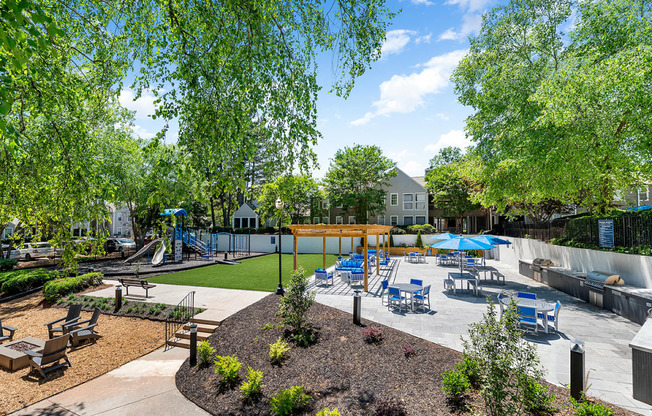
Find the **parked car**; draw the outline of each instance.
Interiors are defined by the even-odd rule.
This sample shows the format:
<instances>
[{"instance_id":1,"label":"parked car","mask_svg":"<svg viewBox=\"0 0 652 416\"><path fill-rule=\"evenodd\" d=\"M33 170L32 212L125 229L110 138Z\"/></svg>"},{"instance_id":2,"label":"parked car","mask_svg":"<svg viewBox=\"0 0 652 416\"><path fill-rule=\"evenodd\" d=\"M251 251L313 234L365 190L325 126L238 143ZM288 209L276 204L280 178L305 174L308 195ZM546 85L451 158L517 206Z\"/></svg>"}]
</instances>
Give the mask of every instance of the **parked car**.
<instances>
[{"instance_id":1,"label":"parked car","mask_svg":"<svg viewBox=\"0 0 652 416\"><path fill-rule=\"evenodd\" d=\"M129 239L125 238L108 238L105 244L106 250L108 252L114 252L116 251L123 252L131 250L135 250L136 246L135 242Z\"/></svg>"},{"instance_id":2,"label":"parked car","mask_svg":"<svg viewBox=\"0 0 652 416\"><path fill-rule=\"evenodd\" d=\"M16 260L20 259L20 250L19 250L12 246L6 245L2 245L2 256L3 258L16 259Z\"/></svg>"},{"instance_id":3,"label":"parked car","mask_svg":"<svg viewBox=\"0 0 652 416\"><path fill-rule=\"evenodd\" d=\"M57 252L52 244L47 242L39 242L35 243L25 243L23 249L20 249L20 259L25 259L23 260L29 261L33 259L47 257L53 257Z\"/></svg>"}]
</instances>

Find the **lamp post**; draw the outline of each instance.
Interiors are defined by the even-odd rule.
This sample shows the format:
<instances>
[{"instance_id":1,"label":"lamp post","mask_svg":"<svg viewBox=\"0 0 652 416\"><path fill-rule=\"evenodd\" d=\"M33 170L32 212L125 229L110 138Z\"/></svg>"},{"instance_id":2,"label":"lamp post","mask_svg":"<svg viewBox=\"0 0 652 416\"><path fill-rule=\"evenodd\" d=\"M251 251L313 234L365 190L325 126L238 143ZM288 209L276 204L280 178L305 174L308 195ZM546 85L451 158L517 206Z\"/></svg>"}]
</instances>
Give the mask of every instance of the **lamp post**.
<instances>
[{"instance_id":1,"label":"lamp post","mask_svg":"<svg viewBox=\"0 0 652 416\"><path fill-rule=\"evenodd\" d=\"M279 283L276 292L277 295L284 295L284 290L282 284L282 261L281 238L282 214L283 202L278 198L274 204L279 212L278 229L279 265Z\"/></svg>"}]
</instances>

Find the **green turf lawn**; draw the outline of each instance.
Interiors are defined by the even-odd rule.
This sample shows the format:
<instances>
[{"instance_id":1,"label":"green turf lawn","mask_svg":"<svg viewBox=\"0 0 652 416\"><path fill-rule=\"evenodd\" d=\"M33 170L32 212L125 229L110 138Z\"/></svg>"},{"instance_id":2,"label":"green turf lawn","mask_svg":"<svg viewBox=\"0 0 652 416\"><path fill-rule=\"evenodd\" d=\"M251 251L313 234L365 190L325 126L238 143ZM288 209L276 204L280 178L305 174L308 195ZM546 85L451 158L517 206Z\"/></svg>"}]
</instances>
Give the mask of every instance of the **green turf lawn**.
<instances>
[{"instance_id":1,"label":"green turf lawn","mask_svg":"<svg viewBox=\"0 0 652 416\"><path fill-rule=\"evenodd\" d=\"M278 253L244 260L239 265L230 265L220 264L152 277L147 279L150 283L157 283L238 289L274 292L278 284ZM315 268L322 268L322 254L298 254L298 265L305 269L307 275L313 275ZM286 286L289 281L293 266L293 255L285 253L282 257L283 285ZM326 267L334 265L337 255L326 255Z\"/></svg>"}]
</instances>

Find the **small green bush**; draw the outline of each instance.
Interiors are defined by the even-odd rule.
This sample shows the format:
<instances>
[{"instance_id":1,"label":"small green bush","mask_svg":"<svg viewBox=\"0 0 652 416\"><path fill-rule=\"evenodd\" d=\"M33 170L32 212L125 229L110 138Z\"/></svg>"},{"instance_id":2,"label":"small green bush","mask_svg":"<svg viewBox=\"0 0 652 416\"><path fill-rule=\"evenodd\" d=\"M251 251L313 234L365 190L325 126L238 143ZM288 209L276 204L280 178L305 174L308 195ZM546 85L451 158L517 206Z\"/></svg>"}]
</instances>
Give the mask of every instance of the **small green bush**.
<instances>
[{"instance_id":1,"label":"small green bush","mask_svg":"<svg viewBox=\"0 0 652 416\"><path fill-rule=\"evenodd\" d=\"M9 271L13 269L18 263L19 262L15 259L0 259L0 271Z\"/></svg>"},{"instance_id":2,"label":"small green bush","mask_svg":"<svg viewBox=\"0 0 652 416\"><path fill-rule=\"evenodd\" d=\"M328 408L324 408L324 409L317 413L316 416L341 416L337 408L331 410Z\"/></svg>"},{"instance_id":3,"label":"small green bush","mask_svg":"<svg viewBox=\"0 0 652 416\"><path fill-rule=\"evenodd\" d=\"M269 345L269 353L270 359L272 364L277 364L281 362L285 357L285 353L291 349L286 342L285 342L279 337L275 343Z\"/></svg>"},{"instance_id":4,"label":"small green bush","mask_svg":"<svg viewBox=\"0 0 652 416\"><path fill-rule=\"evenodd\" d=\"M73 277L63 278L53 280L46 282L43 288L44 297L49 302L55 302L61 297L92 287L100 285L102 281L102 274L95 272ZM98 307L101 305L97 305L93 304Z\"/></svg>"},{"instance_id":5,"label":"small green bush","mask_svg":"<svg viewBox=\"0 0 652 416\"><path fill-rule=\"evenodd\" d=\"M578 416L609 416L614 413L612 410L607 408L603 405L598 403L594 403L586 401L583 394L583 401L578 402L571 398L571 401L575 409L575 414Z\"/></svg>"},{"instance_id":6,"label":"small green bush","mask_svg":"<svg viewBox=\"0 0 652 416\"><path fill-rule=\"evenodd\" d=\"M265 385L262 385L263 371L257 371L250 367L247 367L247 380L240 386L240 390L243 394L243 398L245 401L253 398L260 395Z\"/></svg>"},{"instance_id":7,"label":"small green bush","mask_svg":"<svg viewBox=\"0 0 652 416\"><path fill-rule=\"evenodd\" d=\"M202 368L208 365L211 357L217 350L206 340L202 340L204 341L199 342L197 349L198 359L199 357L199 363Z\"/></svg>"},{"instance_id":8,"label":"small green bush","mask_svg":"<svg viewBox=\"0 0 652 416\"><path fill-rule=\"evenodd\" d=\"M523 382L523 404L525 409L529 412L535 414L545 414L554 412L556 409L553 405L556 396L548 394L547 387L538 380L534 378L524 375L525 379Z\"/></svg>"},{"instance_id":9,"label":"small green bush","mask_svg":"<svg viewBox=\"0 0 652 416\"><path fill-rule=\"evenodd\" d=\"M464 374L467 378L472 387L476 388L479 387L481 380L480 363L466 354L463 358L456 366L458 370Z\"/></svg>"},{"instance_id":10,"label":"small green bush","mask_svg":"<svg viewBox=\"0 0 652 416\"><path fill-rule=\"evenodd\" d=\"M443 385L442 389L449 397L452 401L460 401L464 395L470 390L470 384L468 378L460 371L456 369L449 369L442 374Z\"/></svg>"},{"instance_id":11,"label":"small green bush","mask_svg":"<svg viewBox=\"0 0 652 416\"><path fill-rule=\"evenodd\" d=\"M272 396L270 401L271 405L271 414L278 416L285 416L293 414L295 411L308 404L311 397L305 394L303 386L293 386L288 389L280 391L274 396Z\"/></svg>"},{"instance_id":12,"label":"small green bush","mask_svg":"<svg viewBox=\"0 0 652 416\"><path fill-rule=\"evenodd\" d=\"M421 231L419 230L417 234L416 241L416 247L421 248L423 248L424 247L421 235Z\"/></svg>"},{"instance_id":13,"label":"small green bush","mask_svg":"<svg viewBox=\"0 0 652 416\"><path fill-rule=\"evenodd\" d=\"M242 365L236 356L216 356L217 360L214 361L215 365L215 372L222 377L221 382L224 385L229 386L233 386L237 381L239 377L239 371Z\"/></svg>"},{"instance_id":14,"label":"small green bush","mask_svg":"<svg viewBox=\"0 0 652 416\"><path fill-rule=\"evenodd\" d=\"M21 270L5 272L1 274L0 281L2 284L0 287L0 291L1 291L7 294L14 294L23 292L42 286L49 281L59 277L59 273L56 271L52 271L44 269L33 269L31 270Z\"/></svg>"}]
</instances>

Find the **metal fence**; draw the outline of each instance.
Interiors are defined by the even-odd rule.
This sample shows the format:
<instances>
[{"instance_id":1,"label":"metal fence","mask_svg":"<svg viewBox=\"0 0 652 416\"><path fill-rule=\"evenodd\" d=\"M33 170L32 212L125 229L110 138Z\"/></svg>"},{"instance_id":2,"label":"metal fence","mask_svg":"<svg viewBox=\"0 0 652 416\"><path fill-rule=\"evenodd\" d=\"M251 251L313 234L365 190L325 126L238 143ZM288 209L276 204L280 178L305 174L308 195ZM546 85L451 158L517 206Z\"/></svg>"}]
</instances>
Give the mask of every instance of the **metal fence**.
<instances>
[{"instance_id":1,"label":"metal fence","mask_svg":"<svg viewBox=\"0 0 652 416\"><path fill-rule=\"evenodd\" d=\"M553 222L537 223L527 223L523 221L511 221L513 222L500 223L494 227L494 234L502 235L510 237L521 238L531 238L545 241L549 241L554 238L559 238L563 236L565 227L564 224L557 221Z\"/></svg>"}]
</instances>

